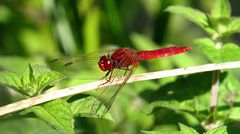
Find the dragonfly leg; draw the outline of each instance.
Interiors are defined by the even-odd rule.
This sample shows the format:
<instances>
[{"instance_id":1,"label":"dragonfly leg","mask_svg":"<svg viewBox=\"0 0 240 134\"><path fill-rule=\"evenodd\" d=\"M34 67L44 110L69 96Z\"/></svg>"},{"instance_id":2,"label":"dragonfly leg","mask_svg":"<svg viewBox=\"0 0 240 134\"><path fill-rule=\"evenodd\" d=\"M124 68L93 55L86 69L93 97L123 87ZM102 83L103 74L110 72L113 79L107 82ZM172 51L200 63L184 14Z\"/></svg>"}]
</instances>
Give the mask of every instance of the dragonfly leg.
<instances>
[{"instance_id":1,"label":"dragonfly leg","mask_svg":"<svg viewBox=\"0 0 240 134\"><path fill-rule=\"evenodd\" d=\"M111 70L110 69L102 79L106 79L106 82L102 83L100 86L105 84L109 82L110 82L110 79L111 81L113 71ZM110 74L109 78L106 77Z\"/></svg>"},{"instance_id":2,"label":"dragonfly leg","mask_svg":"<svg viewBox=\"0 0 240 134\"><path fill-rule=\"evenodd\" d=\"M122 67L121 70L125 70L124 75L125 77L127 73L127 72L132 69L129 68L129 66L125 67Z\"/></svg>"}]
</instances>

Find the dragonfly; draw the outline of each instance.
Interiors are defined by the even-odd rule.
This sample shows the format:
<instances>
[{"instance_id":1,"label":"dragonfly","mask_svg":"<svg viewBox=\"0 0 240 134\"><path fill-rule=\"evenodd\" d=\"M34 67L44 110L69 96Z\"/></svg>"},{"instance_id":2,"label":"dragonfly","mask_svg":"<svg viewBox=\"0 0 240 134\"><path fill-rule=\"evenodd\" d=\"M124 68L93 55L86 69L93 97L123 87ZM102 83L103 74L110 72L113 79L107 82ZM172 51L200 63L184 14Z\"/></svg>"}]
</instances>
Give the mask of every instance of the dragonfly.
<instances>
[{"instance_id":1,"label":"dragonfly","mask_svg":"<svg viewBox=\"0 0 240 134\"><path fill-rule=\"evenodd\" d=\"M106 82L102 84L111 83L117 78L120 76L120 77L124 77L124 80L120 84L113 86L104 87L104 89L97 89L96 92L97 96L96 100L92 102L91 106L90 110L91 109L90 113L98 113L100 106L100 105L104 105L105 109L100 113L101 115L99 116L103 117L107 114L110 109L114 101L121 90L127 82L138 66L139 62L169 56L180 54L188 51L192 49L191 47L183 46L170 46L172 47L167 47L154 50L146 50L136 51L132 49L128 48L119 48L107 51L105 52L107 53L97 56L92 56L99 59L96 59L94 64L97 64L98 68L102 71L106 73L104 77L106 80ZM80 57L76 57L69 60L63 59L56 59L52 61L55 62L63 61L64 63L64 67L73 65L77 62L83 62L86 58ZM89 60L89 55L86 56Z\"/></svg>"}]
</instances>

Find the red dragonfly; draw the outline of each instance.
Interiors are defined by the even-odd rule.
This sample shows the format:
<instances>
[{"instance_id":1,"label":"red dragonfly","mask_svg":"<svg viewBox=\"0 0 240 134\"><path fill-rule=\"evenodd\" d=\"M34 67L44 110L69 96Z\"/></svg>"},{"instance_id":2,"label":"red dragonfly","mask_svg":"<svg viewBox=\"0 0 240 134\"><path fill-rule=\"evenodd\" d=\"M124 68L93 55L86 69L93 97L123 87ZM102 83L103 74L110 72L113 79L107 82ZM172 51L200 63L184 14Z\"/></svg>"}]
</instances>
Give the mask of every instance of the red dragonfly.
<instances>
[{"instance_id":1,"label":"red dragonfly","mask_svg":"<svg viewBox=\"0 0 240 134\"><path fill-rule=\"evenodd\" d=\"M124 80L121 84L104 88L104 89L99 90L95 91L97 92L97 100L92 103L94 104L91 104L91 112L89 113L97 114L99 112L100 106L101 105L103 104L105 106L105 110L101 110L100 116L103 117L109 110L110 109L113 102L118 94L122 88L126 83L137 67L139 63L139 61L149 60L178 54L183 53L192 49L191 47L181 46L171 46L173 47L168 47L154 50L134 51L133 49L127 48L120 48L113 50L102 56L98 58L100 58L98 62L98 66L102 71L107 72L104 78L107 78L107 82L106 83L110 82L110 83L118 76L125 76ZM81 63L81 58L74 58L74 60L68 61L65 62L64 66L68 66L74 64L74 62L78 62L79 60ZM121 74L120 71L124 71Z\"/></svg>"}]
</instances>

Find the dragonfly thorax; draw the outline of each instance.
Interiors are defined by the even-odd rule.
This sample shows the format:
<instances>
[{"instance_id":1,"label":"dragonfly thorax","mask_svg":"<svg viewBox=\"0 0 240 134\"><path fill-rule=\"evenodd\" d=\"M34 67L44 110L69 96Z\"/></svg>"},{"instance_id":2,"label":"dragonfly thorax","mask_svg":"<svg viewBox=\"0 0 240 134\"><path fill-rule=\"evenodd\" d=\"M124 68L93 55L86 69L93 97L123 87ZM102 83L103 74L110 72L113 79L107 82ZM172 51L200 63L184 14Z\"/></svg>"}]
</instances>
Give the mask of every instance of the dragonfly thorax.
<instances>
[{"instance_id":1,"label":"dragonfly thorax","mask_svg":"<svg viewBox=\"0 0 240 134\"><path fill-rule=\"evenodd\" d=\"M110 58L109 58L105 55L103 56L102 56L98 62L98 65L101 70L104 71L112 70L112 63Z\"/></svg>"}]
</instances>

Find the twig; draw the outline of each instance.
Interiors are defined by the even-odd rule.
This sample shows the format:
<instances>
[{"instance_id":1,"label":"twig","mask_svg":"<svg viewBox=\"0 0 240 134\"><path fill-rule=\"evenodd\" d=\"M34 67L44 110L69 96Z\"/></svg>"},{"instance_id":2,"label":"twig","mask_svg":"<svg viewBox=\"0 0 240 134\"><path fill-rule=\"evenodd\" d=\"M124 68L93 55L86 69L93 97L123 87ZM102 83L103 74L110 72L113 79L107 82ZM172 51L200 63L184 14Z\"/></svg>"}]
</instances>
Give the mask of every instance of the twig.
<instances>
[{"instance_id":1,"label":"twig","mask_svg":"<svg viewBox=\"0 0 240 134\"><path fill-rule=\"evenodd\" d=\"M101 84L105 82L105 80L95 81L97 82L88 83L83 85L71 87L64 89L59 90L50 92L34 97L17 102L1 107L0 108L0 116L4 115L21 110L36 105L52 100L59 98L60 98L77 94L88 91L98 88ZM229 62L217 64L208 64L197 66L176 69L163 71L153 72L149 73L139 74L131 76L127 83L131 83L133 82L146 80L157 79L166 77L182 75L210 71L226 69L240 68L240 61L236 62ZM104 87L119 84L125 79L123 78L118 78L120 79L115 79L115 81L110 84L108 83L101 86L99 87Z\"/></svg>"},{"instance_id":2,"label":"twig","mask_svg":"<svg viewBox=\"0 0 240 134\"><path fill-rule=\"evenodd\" d=\"M214 72L213 70L212 79L211 96L211 100L210 109L211 112L215 112L217 107L218 92L219 88L220 70L219 72L219 70L215 70Z\"/></svg>"}]
</instances>

